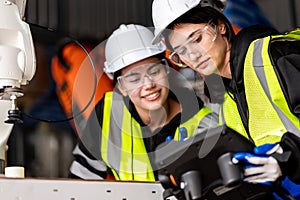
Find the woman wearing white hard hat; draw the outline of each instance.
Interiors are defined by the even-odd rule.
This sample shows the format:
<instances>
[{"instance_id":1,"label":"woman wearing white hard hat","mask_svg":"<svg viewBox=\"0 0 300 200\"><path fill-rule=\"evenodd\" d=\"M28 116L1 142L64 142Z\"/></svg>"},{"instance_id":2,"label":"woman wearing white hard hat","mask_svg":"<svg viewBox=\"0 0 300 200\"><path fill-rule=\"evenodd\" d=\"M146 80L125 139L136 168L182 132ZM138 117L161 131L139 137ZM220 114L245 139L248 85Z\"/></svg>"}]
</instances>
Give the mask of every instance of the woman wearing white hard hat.
<instances>
[{"instance_id":1,"label":"woman wearing white hard hat","mask_svg":"<svg viewBox=\"0 0 300 200\"><path fill-rule=\"evenodd\" d=\"M283 34L271 28L261 25L254 26L242 29L236 36L229 21L221 12L226 1L212 0L154 0L152 6L152 18L156 30L153 43L163 40L173 52L169 58L177 65L183 67L189 66L204 76L208 76L212 74L218 74L223 78L223 82L227 91L220 116L228 126L253 142L256 146L253 154L239 153L234 155L233 161L245 165L245 181L252 183L258 183L266 185L275 185L282 181L284 186L290 179L300 184L300 159L299 155L300 149L300 129L299 106L300 90L295 80L299 78L300 72L299 67L300 53L300 28ZM286 187L294 195L300 197L300 185L294 185L290 188ZM281 155L292 153L284 162L276 156L272 156L270 152L276 152ZM253 168L247 167L249 163Z\"/></svg>"},{"instance_id":2,"label":"woman wearing white hard hat","mask_svg":"<svg viewBox=\"0 0 300 200\"><path fill-rule=\"evenodd\" d=\"M114 80L115 88L114 92L107 92L104 97L95 108L95 112L88 121L80 143L76 147L73 153L75 158L70 168L70 177L76 177L84 179L105 179L111 171L115 180L148 181L158 181L157 170L153 164L153 154L157 146L169 139L180 140L193 135L202 127L206 127L215 122L211 115L211 111L197 98L193 92L186 89L182 90L169 85L169 75L175 72L170 69L164 55L166 48L162 43L152 45L154 35L149 29L140 25L131 24L123 25L113 32L106 42L105 53L106 58L104 71ZM184 128L186 136L181 134L180 128ZM199 123L197 128L195 121Z\"/></svg>"}]
</instances>

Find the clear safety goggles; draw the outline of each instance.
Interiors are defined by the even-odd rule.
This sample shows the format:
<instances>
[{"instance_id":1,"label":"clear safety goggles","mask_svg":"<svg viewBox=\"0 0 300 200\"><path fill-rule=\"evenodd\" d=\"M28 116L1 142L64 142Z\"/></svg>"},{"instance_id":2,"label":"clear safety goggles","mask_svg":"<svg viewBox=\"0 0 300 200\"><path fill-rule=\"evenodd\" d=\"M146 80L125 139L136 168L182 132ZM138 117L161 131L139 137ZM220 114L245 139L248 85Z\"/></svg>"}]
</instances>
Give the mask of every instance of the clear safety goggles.
<instances>
[{"instance_id":1,"label":"clear safety goggles","mask_svg":"<svg viewBox=\"0 0 300 200\"><path fill-rule=\"evenodd\" d=\"M192 33L184 43L174 48L173 52L169 55L169 59L175 64L180 67L187 67L187 65L181 61L180 57L183 57L189 60L193 60L193 55L197 53L196 51L200 52L202 54L209 51L217 37L217 27L218 26L214 25L210 20L203 28L199 29Z\"/></svg>"},{"instance_id":2,"label":"clear safety goggles","mask_svg":"<svg viewBox=\"0 0 300 200\"><path fill-rule=\"evenodd\" d=\"M166 60L164 59L163 59L156 63L152 63L144 65L142 65L138 67L140 69L132 71L131 71L123 75L118 77L117 80L119 84L122 88L123 90L128 91L136 89L144 85L145 79L146 76L149 80L147 81L156 82L164 78L168 75L170 71L169 66Z\"/></svg>"}]
</instances>

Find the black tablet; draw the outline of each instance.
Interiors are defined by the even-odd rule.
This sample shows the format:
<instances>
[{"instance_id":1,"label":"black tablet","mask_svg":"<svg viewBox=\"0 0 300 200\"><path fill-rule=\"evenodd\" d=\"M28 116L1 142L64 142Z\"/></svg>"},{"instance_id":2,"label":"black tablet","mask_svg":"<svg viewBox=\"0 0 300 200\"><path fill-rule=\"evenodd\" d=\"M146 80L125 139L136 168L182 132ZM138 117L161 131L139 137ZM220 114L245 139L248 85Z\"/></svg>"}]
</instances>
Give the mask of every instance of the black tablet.
<instances>
[{"instance_id":1,"label":"black tablet","mask_svg":"<svg viewBox=\"0 0 300 200\"><path fill-rule=\"evenodd\" d=\"M180 142L172 140L164 143L159 146L155 152L155 164L158 171L159 177L163 187L170 192L179 192L175 190L180 190L185 199L215 199L213 200L226 199L258 199L271 197L269 187L258 184L248 184L242 181L242 171L241 166L231 163L231 155L235 152L246 151L251 153L255 145L241 135L226 126L220 126L215 128L210 129L205 132Z\"/></svg>"}]
</instances>

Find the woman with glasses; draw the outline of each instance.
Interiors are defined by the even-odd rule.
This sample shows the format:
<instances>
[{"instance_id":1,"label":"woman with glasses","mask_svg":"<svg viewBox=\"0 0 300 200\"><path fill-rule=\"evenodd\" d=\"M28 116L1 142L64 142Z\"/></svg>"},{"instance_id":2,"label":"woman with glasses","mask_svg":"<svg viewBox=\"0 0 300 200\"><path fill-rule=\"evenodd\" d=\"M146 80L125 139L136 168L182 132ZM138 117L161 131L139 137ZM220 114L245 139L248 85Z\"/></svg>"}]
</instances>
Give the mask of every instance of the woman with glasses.
<instances>
[{"instance_id":1,"label":"woman with glasses","mask_svg":"<svg viewBox=\"0 0 300 200\"><path fill-rule=\"evenodd\" d=\"M163 40L173 53L169 57L171 61L180 67L188 66L204 76L208 76L212 74L217 74L221 76L226 90L225 98L220 115L224 123L251 141L257 146L252 154L238 153L233 156L233 162L245 164L244 180L251 183L259 183L269 185L277 185L283 180L283 185L290 184L288 178L300 184L300 132L299 107L300 91L297 81L300 75L300 30L298 29L282 34L271 28L259 25L242 29L236 36L229 21L221 12L224 7L224 1L218 0L154 0L152 6L152 16L155 29L155 38L152 43ZM294 196L300 196L300 185L291 188L287 187ZM277 157L274 153L284 157L284 160Z\"/></svg>"},{"instance_id":2,"label":"woman with glasses","mask_svg":"<svg viewBox=\"0 0 300 200\"><path fill-rule=\"evenodd\" d=\"M203 128L216 125L217 120L193 92L186 88L179 88L169 84L169 78L176 79L176 72L170 68L167 61L164 57L166 47L161 43L153 45L152 41L154 36L150 30L143 26L131 24L127 25L123 24L108 38L105 49L105 72L114 82L115 88L113 92L107 92L104 97L97 105L86 125L80 142L74 150L73 154L75 158L70 168L70 176L85 179L105 179L111 171L115 180L152 181L158 181L157 170L153 164L153 156L157 146L169 139L182 140L195 134Z\"/></svg>"}]
</instances>

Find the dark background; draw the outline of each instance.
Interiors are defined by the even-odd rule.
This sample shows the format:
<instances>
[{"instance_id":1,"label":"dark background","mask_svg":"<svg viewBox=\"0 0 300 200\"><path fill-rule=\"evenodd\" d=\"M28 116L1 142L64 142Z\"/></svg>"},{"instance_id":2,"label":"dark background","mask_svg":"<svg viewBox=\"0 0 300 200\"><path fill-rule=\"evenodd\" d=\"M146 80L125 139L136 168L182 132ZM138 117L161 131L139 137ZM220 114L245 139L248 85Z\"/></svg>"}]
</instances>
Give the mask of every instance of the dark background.
<instances>
[{"instance_id":1,"label":"dark background","mask_svg":"<svg viewBox=\"0 0 300 200\"><path fill-rule=\"evenodd\" d=\"M52 78L51 71L51 59L55 54L58 44L62 38L69 37L84 41L91 41L97 43L104 41L121 23L136 23L152 27L151 10L152 0L27 0L27 4L25 12L25 21L30 24L35 47L37 64L36 73L34 77L27 86L24 86L24 97L20 98L18 102L19 107L23 113L28 113L38 118L50 120L57 120L66 118L59 104L55 91L55 83ZM25 167L27 177L66 177L68 172L68 168L72 158L71 151L76 143L77 137L68 122L62 123L46 123L24 117L24 123L15 125L8 143L9 148L7 158L7 163L9 166L16 165L21 165ZM255 0L261 9L270 22L280 31L286 31L296 26L300 26L300 0ZM234 0L238 2L243 0Z\"/></svg>"},{"instance_id":2,"label":"dark background","mask_svg":"<svg viewBox=\"0 0 300 200\"><path fill-rule=\"evenodd\" d=\"M80 37L98 39L103 39L111 33L113 29L117 28L120 23L139 23L148 26L152 26L151 13L151 8L152 0L27 0L26 15L26 21L30 23L62 31L76 37ZM281 31L287 30L292 27L300 25L300 0L256 0L256 2L261 8L269 20ZM41 39L56 39L54 38L44 37L40 35ZM235 0L237 3L242 0ZM33 35L37 32L33 31Z\"/></svg>"}]
</instances>

